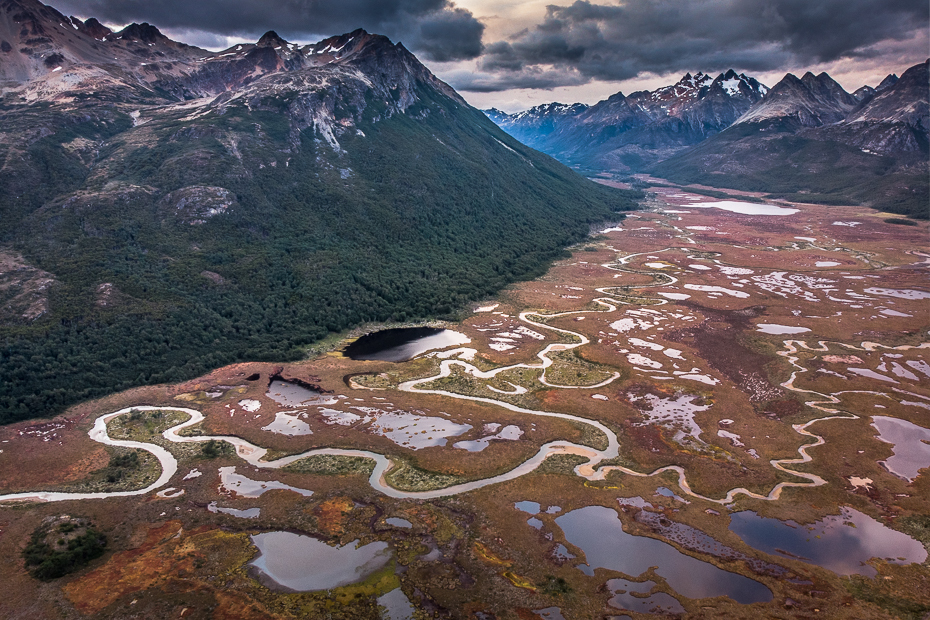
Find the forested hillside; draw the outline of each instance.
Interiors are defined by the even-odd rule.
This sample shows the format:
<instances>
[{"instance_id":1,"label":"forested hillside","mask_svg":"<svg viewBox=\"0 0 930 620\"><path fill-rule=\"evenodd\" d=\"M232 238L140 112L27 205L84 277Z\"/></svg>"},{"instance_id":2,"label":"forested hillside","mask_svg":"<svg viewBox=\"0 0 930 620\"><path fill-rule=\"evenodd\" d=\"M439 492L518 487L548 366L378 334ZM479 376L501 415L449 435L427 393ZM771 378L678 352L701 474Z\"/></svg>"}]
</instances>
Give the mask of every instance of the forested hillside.
<instances>
[{"instance_id":1,"label":"forested hillside","mask_svg":"<svg viewBox=\"0 0 930 620\"><path fill-rule=\"evenodd\" d=\"M178 381L238 360L293 360L305 354L305 346L326 335L369 321L401 321L447 316L517 280L538 276L565 246L584 238L592 224L634 207L633 195L597 185L512 139L432 76L402 47L368 34L352 59L299 71L277 71L244 87L189 102L149 90L130 103L115 90L36 102L9 93L0 104L0 160L5 162L0 178L1 251L13 266L1 275L0 422L54 414L77 402L143 384Z\"/></svg>"}]
</instances>

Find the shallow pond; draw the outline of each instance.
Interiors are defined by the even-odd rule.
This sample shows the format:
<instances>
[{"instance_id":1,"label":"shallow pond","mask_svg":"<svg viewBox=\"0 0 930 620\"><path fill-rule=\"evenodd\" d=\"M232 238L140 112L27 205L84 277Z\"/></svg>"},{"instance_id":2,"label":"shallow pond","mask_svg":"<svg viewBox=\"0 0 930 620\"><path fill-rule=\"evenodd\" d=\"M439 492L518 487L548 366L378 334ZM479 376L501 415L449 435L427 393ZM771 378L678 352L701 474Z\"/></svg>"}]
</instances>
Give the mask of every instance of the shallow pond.
<instances>
[{"instance_id":1,"label":"shallow pond","mask_svg":"<svg viewBox=\"0 0 930 620\"><path fill-rule=\"evenodd\" d=\"M799 212L798 208L788 208L765 204L725 200L727 201L707 202L701 202L688 205L689 207L698 208L716 208L740 214L757 215L789 215Z\"/></svg>"},{"instance_id":2,"label":"shallow pond","mask_svg":"<svg viewBox=\"0 0 930 620\"><path fill-rule=\"evenodd\" d=\"M331 396L326 395L293 382L280 380L276 379L271 382L266 395L277 403L287 407L294 407L323 404L330 404L335 401Z\"/></svg>"},{"instance_id":3,"label":"shallow pond","mask_svg":"<svg viewBox=\"0 0 930 620\"><path fill-rule=\"evenodd\" d=\"M889 528L869 516L845 506L839 515L830 515L810 525L800 525L792 521L761 517L751 510L731 514L730 530L752 547L768 553L796 559L823 567L842 575L857 574L873 577L877 570L864 563L873 558L883 558L894 564L921 563L927 558L927 551L919 542L902 533Z\"/></svg>"},{"instance_id":4,"label":"shallow pond","mask_svg":"<svg viewBox=\"0 0 930 620\"><path fill-rule=\"evenodd\" d=\"M221 483L220 487L221 491L234 493L239 496L247 498L256 498L271 490L284 490L293 491L306 497L313 496L313 491L294 487L277 481L264 481L254 480L240 474L235 473L236 466L219 467Z\"/></svg>"},{"instance_id":5,"label":"shallow pond","mask_svg":"<svg viewBox=\"0 0 930 620\"><path fill-rule=\"evenodd\" d=\"M684 614L685 610L678 600L666 593L659 592L643 597L637 597L632 594L648 595L656 584L652 581L634 582L623 579L612 579L607 581L607 588L615 595L607 602L611 606L619 609L651 614Z\"/></svg>"},{"instance_id":6,"label":"shallow pond","mask_svg":"<svg viewBox=\"0 0 930 620\"><path fill-rule=\"evenodd\" d=\"M639 413L645 421L633 424L640 427L649 424L663 427L675 432L674 440L679 443L686 437L691 437L695 440L700 440L701 429L694 419L695 414L710 409L711 405L699 405L692 402L699 399L699 395L677 394L675 398L670 397L664 398L651 394L646 394L638 397L631 393L627 395L630 401L639 407Z\"/></svg>"},{"instance_id":7,"label":"shallow pond","mask_svg":"<svg viewBox=\"0 0 930 620\"><path fill-rule=\"evenodd\" d=\"M312 434L309 424L301 420L295 415L290 415L286 412L277 412L275 420L261 429L282 435L292 436L307 435Z\"/></svg>"},{"instance_id":8,"label":"shallow pond","mask_svg":"<svg viewBox=\"0 0 930 620\"><path fill-rule=\"evenodd\" d=\"M245 518L250 519L260 517L260 508L241 509L227 508L218 506L218 503L214 501L207 505L208 512L216 513L227 514L241 518Z\"/></svg>"},{"instance_id":9,"label":"shallow pond","mask_svg":"<svg viewBox=\"0 0 930 620\"><path fill-rule=\"evenodd\" d=\"M879 439L893 445L894 454L882 463L890 472L911 482L917 478L920 469L930 467L930 429L924 428L905 420L884 416L874 416L871 423L879 432Z\"/></svg>"},{"instance_id":10,"label":"shallow pond","mask_svg":"<svg viewBox=\"0 0 930 620\"><path fill-rule=\"evenodd\" d=\"M870 294L888 296L910 300L915 300L930 299L930 292L920 290L906 289L894 289L875 287L868 288L863 292Z\"/></svg>"},{"instance_id":11,"label":"shallow pond","mask_svg":"<svg viewBox=\"0 0 930 620\"><path fill-rule=\"evenodd\" d=\"M397 362L409 360L426 351L469 343L471 339L463 334L450 330L434 328L421 327L417 328L401 328L384 330L365 335L346 347L343 353L352 360L375 360Z\"/></svg>"},{"instance_id":12,"label":"shallow pond","mask_svg":"<svg viewBox=\"0 0 930 620\"><path fill-rule=\"evenodd\" d=\"M377 602L379 606L384 607L385 611L382 616L383 620L412 620L414 617L415 609L401 588L397 588L377 598Z\"/></svg>"},{"instance_id":13,"label":"shallow pond","mask_svg":"<svg viewBox=\"0 0 930 620\"><path fill-rule=\"evenodd\" d=\"M315 538L281 531L258 534L250 537L261 554L249 564L257 569L276 584L295 591L319 591L356 583L384 566L392 558L386 542L374 542L361 547L357 546L358 541L339 547L332 547Z\"/></svg>"},{"instance_id":14,"label":"shallow pond","mask_svg":"<svg viewBox=\"0 0 930 620\"><path fill-rule=\"evenodd\" d=\"M453 448L464 449L470 452L479 452L484 450L492 440L500 440L515 441L520 439L524 433L517 425L508 425L495 434L482 437L476 440L470 441L461 441L453 444ZM490 425L486 425L485 431Z\"/></svg>"},{"instance_id":15,"label":"shallow pond","mask_svg":"<svg viewBox=\"0 0 930 620\"><path fill-rule=\"evenodd\" d=\"M757 327L756 331L773 335L798 334L812 331L808 328L802 327L788 326L776 324L767 324L761 323L756 326Z\"/></svg>"},{"instance_id":16,"label":"shallow pond","mask_svg":"<svg viewBox=\"0 0 930 620\"><path fill-rule=\"evenodd\" d=\"M616 511L602 506L590 506L569 512L555 520L564 533L567 541L583 551L590 568L602 567L621 572L633 577L639 576L651 567L656 566L656 574L662 576L675 591L689 598L727 596L740 603L766 602L772 599L772 592L761 583L738 574L729 572L680 552L669 544L652 538L632 535L625 532Z\"/></svg>"}]
</instances>

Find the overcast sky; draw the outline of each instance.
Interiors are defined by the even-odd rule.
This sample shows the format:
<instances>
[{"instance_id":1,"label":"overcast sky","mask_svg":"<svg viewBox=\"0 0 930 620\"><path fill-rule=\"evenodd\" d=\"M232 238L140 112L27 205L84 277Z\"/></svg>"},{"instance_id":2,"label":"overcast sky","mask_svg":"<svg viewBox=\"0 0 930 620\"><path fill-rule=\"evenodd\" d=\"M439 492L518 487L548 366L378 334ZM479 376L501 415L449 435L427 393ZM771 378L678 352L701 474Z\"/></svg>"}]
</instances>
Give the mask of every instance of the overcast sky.
<instances>
[{"instance_id":1,"label":"overcast sky","mask_svg":"<svg viewBox=\"0 0 930 620\"><path fill-rule=\"evenodd\" d=\"M400 41L477 108L494 106L512 112L550 101L592 103L619 91L627 92L674 83L683 73L702 71L714 74L732 68L756 77L771 87L788 72L826 71L851 92L863 84L876 85L887 73L898 73L930 56L930 5L924 0L574 0L326 0L50 0L62 12L115 25L148 21L176 40L217 50L238 42L253 41L269 29L291 41L311 42L360 28Z\"/></svg>"}]
</instances>

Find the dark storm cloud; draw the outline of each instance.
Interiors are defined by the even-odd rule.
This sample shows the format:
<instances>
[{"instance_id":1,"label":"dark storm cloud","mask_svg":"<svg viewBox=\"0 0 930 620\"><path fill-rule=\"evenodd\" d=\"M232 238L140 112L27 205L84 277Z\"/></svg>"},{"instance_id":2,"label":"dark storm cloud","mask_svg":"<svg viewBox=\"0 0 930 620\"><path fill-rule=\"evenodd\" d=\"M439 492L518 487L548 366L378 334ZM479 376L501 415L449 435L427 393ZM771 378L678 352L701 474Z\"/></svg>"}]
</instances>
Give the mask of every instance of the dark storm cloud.
<instances>
[{"instance_id":1,"label":"dark storm cloud","mask_svg":"<svg viewBox=\"0 0 930 620\"><path fill-rule=\"evenodd\" d=\"M256 38L268 30L275 30L285 38L302 40L308 37L341 34L359 28L385 35L428 58L443 61L476 58L482 51L481 39L484 27L470 12L457 8L448 0L268 0L82 0L53 0L53 4L64 13L96 18L111 23L148 22L166 30L190 33L197 40L210 42L212 36L234 36Z\"/></svg>"},{"instance_id":2,"label":"dark storm cloud","mask_svg":"<svg viewBox=\"0 0 930 620\"><path fill-rule=\"evenodd\" d=\"M920 29L926 29L930 15L927 1L913 0L635 0L612 4L596 4L583 0L564 6L549 5L543 22L504 41L488 44L480 63L481 69L496 75L498 79L485 79L480 88L506 90L509 78L531 83L537 67L564 68L569 82L577 81L577 72L589 79L625 80L647 72L662 74L692 70L718 71L733 67L750 71L775 70L790 64L801 66L846 58L867 57L876 51L870 47L883 41L907 39ZM551 72L544 72L537 88L551 88Z\"/></svg>"},{"instance_id":3,"label":"dark storm cloud","mask_svg":"<svg viewBox=\"0 0 930 620\"><path fill-rule=\"evenodd\" d=\"M456 9L439 11L420 20L418 27L418 35L411 40L411 46L438 61L447 61L474 58L480 55L482 51L481 39L484 27L468 10Z\"/></svg>"}]
</instances>

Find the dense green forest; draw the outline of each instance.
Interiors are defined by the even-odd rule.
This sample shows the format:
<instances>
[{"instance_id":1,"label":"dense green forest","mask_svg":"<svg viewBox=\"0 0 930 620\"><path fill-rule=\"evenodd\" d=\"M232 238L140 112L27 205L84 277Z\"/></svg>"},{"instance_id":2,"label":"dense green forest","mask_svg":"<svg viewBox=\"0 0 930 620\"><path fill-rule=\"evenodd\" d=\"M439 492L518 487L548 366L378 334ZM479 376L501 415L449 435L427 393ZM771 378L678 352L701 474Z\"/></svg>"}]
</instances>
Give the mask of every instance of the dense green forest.
<instances>
[{"instance_id":1,"label":"dense green forest","mask_svg":"<svg viewBox=\"0 0 930 620\"><path fill-rule=\"evenodd\" d=\"M0 109L0 123L19 123L43 136L24 148L0 145L0 156L11 162L0 178L0 219L5 222L0 242L57 279L49 293L49 312L33 322L19 321L0 325L0 423L55 414L77 402L139 385L185 380L227 363L246 360L285 361L302 358L308 345L328 334L370 321L401 321L454 316L470 301L487 297L513 281L539 276L566 246L584 238L593 224L635 207L636 194L599 186L510 138L477 111L424 89L416 106L388 119L376 102L368 102L361 131L343 133L335 150L311 128L295 128L287 98L266 100L261 106L228 106L195 119L165 115L137 128L120 108L91 102L83 109L56 117L55 110L11 106ZM228 189L231 207L211 217L191 216L173 191L200 186ZM93 153L73 146L94 143Z\"/></svg>"}]
</instances>

